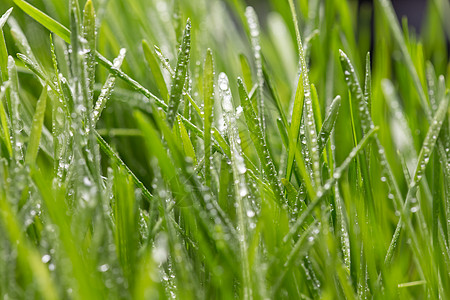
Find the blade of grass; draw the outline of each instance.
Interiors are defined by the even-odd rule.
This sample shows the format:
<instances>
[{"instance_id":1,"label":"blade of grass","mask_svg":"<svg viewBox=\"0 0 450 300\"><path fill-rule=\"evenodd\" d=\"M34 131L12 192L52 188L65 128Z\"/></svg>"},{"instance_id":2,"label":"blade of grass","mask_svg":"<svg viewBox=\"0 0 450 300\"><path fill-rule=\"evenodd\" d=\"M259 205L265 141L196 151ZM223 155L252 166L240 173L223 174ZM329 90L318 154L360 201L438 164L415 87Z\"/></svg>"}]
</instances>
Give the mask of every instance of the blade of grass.
<instances>
[{"instance_id":1,"label":"blade of grass","mask_svg":"<svg viewBox=\"0 0 450 300\"><path fill-rule=\"evenodd\" d=\"M84 10L83 25L83 30L82 35L84 39L83 45L85 54L86 66L86 75L88 87L88 91L89 97L93 97L94 88L95 80L95 67L96 39L97 39L96 34L97 31L96 26L96 19L94 7L92 0L87 0L85 4Z\"/></svg>"},{"instance_id":2,"label":"blade of grass","mask_svg":"<svg viewBox=\"0 0 450 300\"><path fill-rule=\"evenodd\" d=\"M30 135L30 139L29 143L27 147L25 159L26 164L31 165L35 164L38 152L44 120L45 113L47 100L47 87L44 87L42 91L41 95L36 105L36 109L35 113L33 117L33 122Z\"/></svg>"},{"instance_id":3,"label":"blade of grass","mask_svg":"<svg viewBox=\"0 0 450 300\"><path fill-rule=\"evenodd\" d=\"M104 108L105 108L108 101L112 93L115 86L116 78L115 74L109 74L104 85L103 86L94 108L93 113L93 122L95 125L98 121ZM126 53L126 49L121 49L119 56L115 59L113 63L113 67L119 70L125 58Z\"/></svg>"},{"instance_id":4,"label":"blade of grass","mask_svg":"<svg viewBox=\"0 0 450 300\"><path fill-rule=\"evenodd\" d=\"M211 132L213 117L214 93L214 66L213 62L212 51L208 48L207 52L204 65L203 80L204 85L203 89L204 95L204 142L205 154L204 158L205 164L205 173L206 185L209 186L211 185L211 168L212 152L211 143L212 139L211 136Z\"/></svg>"},{"instance_id":5,"label":"blade of grass","mask_svg":"<svg viewBox=\"0 0 450 300\"><path fill-rule=\"evenodd\" d=\"M30 16L49 30L55 33L68 43L70 43L70 31L65 27L44 13L33 6L27 2L22 0L13 0L14 3L26 13Z\"/></svg>"},{"instance_id":6,"label":"blade of grass","mask_svg":"<svg viewBox=\"0 0 450 300\"><path fill-rule=\"evenodd\" d=\"M13 8L11 8L7 10L0 18L0 30L4 29L3 28L3 27L11 14L13 10Z\"/></svg>"},{"instance_id":7,"label":"blade of grass","mask_svg":"<svg viewBox=\"0 0 450 300\"><path fill-rule=\"evenodd\" d=\"M180 117L178 115L177 119L180 133L183 146L185 152L188 157L192 158L194 165L197 165L197 161L194 147L193 146L188 133Z\"/></svg>"},{"instance_id":8,"label":"blade of grass","mask_svg":"<svg viewBox=\"0 0 450 300\"><path fill-rule=\"evenodd\" d=\"M341 103L341 98L340 96L336 96L333 100L329 108L329 110L322 125L319 135L319 153L322 153L330 137L330 135L335 126L337 117L338 117L340 107Z\"/></svg>"},{"instance_id":9,"label":"blade of grass","mask_svg":"<svg viewBox=\"0 0 450 300\"><path fill-rule=\"evenodd\" d=\"M249 190L245 179L245 175L247 171L239 142L239 134L237 129L236 118L232 101L228 78L223 72L219 76L219 84L222 101L221 103L224 113L228 137L230 139L231 161L233 177L237 185L234 189L234 196L236 200L236 207L239 227L240 255L242 263L242 271L244 282L244 292L243 297L246 299L251 299L253 293L252 289L250 268L248 259L249 255L248 250L248 235L247 231L248 225L248 219L245 218L248 205L245 200L248 196ZM243 85L243 81L239 84Z\"/></svg>"},{"instance_id":10,"label":"blade of grass","mask_svg":"<svg viewBox=\"0 0 450 300\"><path fill-rule=\"evenodd\" d=\"M10 158L13 154L9 125L9 120L3 104L3 99L6 95L6 91L9 87L9 82L7 82L0 87L0 120L2 127L2 137L7 149Z\"/></svg>"},{"instance_id":11,"label":"blade of grass","mask_svg":"<svg viewBox=\"0 0 450 300\"><path fill-rule=\"evenodd\" d=\"M306 133L309 151L312 160L313 178L313 182L316 187L321 186L320 158L318 148L316 125L316 121L314 117L313 105L311 97L311 92L308 67L306 61L305 53L303 47L295 7L293 0L288 0L296 34L299 56L300 68L303 81L304 101L305 109L303 113L305 116L304 122L306 127Z\"/></svg>"},{"instance_id":12,"label":"blade of grass","mask_svg":"<svg viewBox=\"0 0 450 300\"><path fill-rule=\"evenodd\" d=\"M254 59L256 67L256 75L258 88L257 101L257 107L256 111L258 116L261 129L263 134L265 135L265 122L264 99L264 95L263 91L264 87L264 80L262 62L260 35L260 27L257 15L253 7L249 6L245 9L245 14L249 31L251 44L252 46Z\"/></svg>"},{"instance_id":13,"label":"blade of grass","mask_svg":"<svg viewBox=\"0 0 450 300\"><path fill-rule=\"evenodd\" d=\"M291 124L289 132L289 141L288 156L286 176L287 179L290 180L292 172L294 159L295 155L298 145L298 139L299 137L301 120L303 115L304 100L303 83L302 75L300 75L299 78L294 100L294 104L291 119Z\"/></svg>"},{"instance_id":14,"label":"blade of grass","mask_svg":"<svg viewBox=\"0 0 450 300\"><path fill-rule=\"evenodd\" d=\"M187 76L187 70L189 62L190 54L191 32L191 22L192 21L188 20L184 31L181 45L178 54L177 65L174 76L172 79L173 80L170 92L168 113L167 115L167 119L171 127L173 125L178 108L182 98L183 89Z\"/></svg>"},{"instance_id":15,"label":"blade of grass","mask_svg":"<svg viewBox=\"0 0 450 300\"><path fill-rule=\"evenodd\" d=\"M160 67L155 56L154 50L151 49L147 41L143 39L142 44L142 46L144 54L144 56L150 68L150 70L155 80L156 84L163 99L167 102L169 96L169 92Z\"/></svg>"},{"instance_id":16,"label":"blade of grass","mask_svg":"<svg viewBox=\"0 0 450 300\"><path fill-rule=\"evenodd\" d=\"M5 23L10 15L12 11L12 7L5 14L4 13L0 19L0 64L1 78L2 82L4 82L8 80L7 64L7 60L8 54L5 41L3 30L3 27Z\"/></svg>"}]
</instances>

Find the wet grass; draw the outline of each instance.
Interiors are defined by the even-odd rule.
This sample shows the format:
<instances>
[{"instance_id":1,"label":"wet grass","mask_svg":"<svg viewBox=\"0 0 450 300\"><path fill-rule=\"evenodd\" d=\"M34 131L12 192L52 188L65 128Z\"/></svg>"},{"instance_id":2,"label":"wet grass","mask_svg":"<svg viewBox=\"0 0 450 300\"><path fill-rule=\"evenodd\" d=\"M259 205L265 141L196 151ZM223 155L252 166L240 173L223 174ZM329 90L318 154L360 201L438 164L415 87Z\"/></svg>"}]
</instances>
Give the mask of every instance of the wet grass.
<instances>
[{"instance_id":1,"label":"wet grass","mask_svg":"<svg viewBox=\"0 0 450 300\"><path fill-rule=\"evenodd\" d=\"M443 0L430 1L420 33L397 19L390 0L378 0L371 6L358 7L354 2L330 0L271 1L272 12L263 16L240 0L215 1L111 0L45 0L31 3L21 0L1 2L0 35L0 295L5 299L167 299L345 299L448 299L450 291L450 187L449 58L447 46L449 5Z\"/></svg>"}]
</instances>

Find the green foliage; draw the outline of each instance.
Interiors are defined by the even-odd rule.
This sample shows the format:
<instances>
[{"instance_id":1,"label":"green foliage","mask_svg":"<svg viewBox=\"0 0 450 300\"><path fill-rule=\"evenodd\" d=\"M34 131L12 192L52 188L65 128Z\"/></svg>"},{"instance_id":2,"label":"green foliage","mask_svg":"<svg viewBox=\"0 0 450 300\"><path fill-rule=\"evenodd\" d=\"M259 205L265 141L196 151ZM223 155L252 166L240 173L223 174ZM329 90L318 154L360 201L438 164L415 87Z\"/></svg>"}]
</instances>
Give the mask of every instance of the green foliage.
<instances>
[{"instance_id":1,"label":"green foliage","mask_svg":"<svg viewBox=\"0 0 450 300\"><path fill-rule=\"evenodd\" d=\"M0 297L7 299L335 299L409 299L413 298L448 299L450 295L450 141L448 36L450 7L445 0L430 1L420 36L407 24L398 22L390 0L379 0L357 10L352 1L316 0L266 1L271 13L245 6L244 0L110 0L35 1L9 0L0 2L0 260ZM374 31L366 18L373 11ZM373 32L373 52L367 54Z\"/></svg>"}]
</instances>

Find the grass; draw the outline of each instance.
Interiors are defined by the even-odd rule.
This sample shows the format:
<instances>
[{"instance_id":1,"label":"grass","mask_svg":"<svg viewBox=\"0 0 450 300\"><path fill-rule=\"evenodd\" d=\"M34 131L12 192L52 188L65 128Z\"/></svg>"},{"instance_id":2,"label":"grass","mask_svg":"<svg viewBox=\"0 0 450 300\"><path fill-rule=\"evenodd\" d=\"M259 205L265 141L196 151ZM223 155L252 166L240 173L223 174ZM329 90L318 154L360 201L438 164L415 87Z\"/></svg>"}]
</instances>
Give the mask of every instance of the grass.
<instances>
[{"instance_id":1,"label":"grass","mask_svg":"<svg viewBox=\"0 0 450 300\"><path fill-rule=\"evenodd\" d=\"M266 15L238 0L147 1L143 0L43 0L39 1L7 0L0 3L0 296L5 299L233 299L447 299L450 295L450 147L448 19L450 8L445 0L429 1L421 31L409 26L406 18L399 22L389 0L377 0L371 5L358 6L354 1L314 0L268 0L271 11Z\"/></svg>"}]
</instances>

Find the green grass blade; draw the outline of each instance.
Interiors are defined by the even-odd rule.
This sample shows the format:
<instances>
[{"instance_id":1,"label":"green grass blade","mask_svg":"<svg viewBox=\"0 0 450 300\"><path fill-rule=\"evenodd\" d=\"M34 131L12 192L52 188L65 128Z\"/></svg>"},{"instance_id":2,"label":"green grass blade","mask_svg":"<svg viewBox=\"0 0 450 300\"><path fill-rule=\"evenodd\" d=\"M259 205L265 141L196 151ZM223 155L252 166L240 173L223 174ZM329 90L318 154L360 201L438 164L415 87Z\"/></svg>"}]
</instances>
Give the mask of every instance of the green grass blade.
<instances>
[{"instance_id":1,"label":"green grass blade","mask_svg":"<svg viewBox=\"0 0 450 300\"><path fill-rule=\"evenodd\" d=\"M340 59L342 68L344 72L345 79L349 88L353 94L356 98L356 102L357 106L355 107L358 114L362 129L363 133L365 133L370 130L373 126L372 120L370 114L368 103L366 98L365 98L355 70L350 60L344 52L340 49Z\"/></svg>"},{"instance_id":2,"label":"green grass blade","mask_svg":"<svg viewBox=\"0 0 450 300\"><path fill-rule=\"evenodd\" d=\"M138 211L136 204L133 185L131 181L131 178L122 167L116 167L114 174L114 196L113 211L115 222L115 238L116 250L118 254L118 258L128 285L131 291L134 287L134 278L137 259L138 241L138 227L136 215Z\"/></svg>"},{"instance_id":3,"label":"green grass blade","mask_svg":"<svg viewBox=\"0 0 450 300\"><path fill-rule=\"evenodd\" d=\"M320 161L320 156L318 150L318 146L316 126L316 121L314 118L314 114L309 77L308 67L304 50L302 43L298 21L294 3L293 0L289 0L289 4L292 18L294 23L294 27L296 34L300 65L303 84L305 109L304 114L305 118L304 121L306 128L306 133L308 149L310 153L312 161L313 178L313 182L316 187L320 186L321 182Z\"/></svg>"},{"instance_id":4,"label":"green grass blade","mask_svg":"<svg viewBox=\"0 0 450 300\"><path fill-rule=\"evenodd\" d=\"M167 116L167 120L172 127L177 113L182 97L183 89L187 76L187 70L189 62L190 55L191 31L191 21L188 19L185 30L183 34L182 43L178 52L177 67L176 67L170 92L169 105Z\"/></svg>"},{"instance_id":5,"label":"green grass blade","mask_svg":"<svg viewBox=\"0 0 450 300\"><path fill-rule=\"evenodd\" d=\"M253 7L249 6L246 8L245 15L247 20L247 24L249 29L250 39L252 45L253 53L254 58L256 67L256 75L258 88L257 101L257 113L263 134L265 134L265 122L264 99L264 95L263 91L264 87L264 78L263 73L262 60L260 36L260 27L257 15Z\"/></svg>"},{"instance_id":6,"label":"green grass blade","mask_svg":"<svg viewBox=\"0 0 450 300\"><path fill-rule=\"evenodd\" d=\"M250 66L248 61L246 57L242 54L239 55L240 61L241 70L244 82L247 89L251 89L253 86L252 74Z\"/></svg>"},{"instance_id":7,"label":"green grass blade","mask_svg":"<svg viewBox=\"0 0 450 300\"><path fill-rule=\"evenodd\" d=\"M22 0L13 0L15 4L31 17L52 32L56 34L69 44L70 42L70 31L65 27L44 13L33 6L27 2Z\"/></svg>"},{"instance_id":8,"label":"green grass blade","mask_svg":"<svg viewBox=\"0 0 450 300\"><path fill-rule=\"evenodd\" d=\"M372 80L371 61L370 52L368 52L366 56L365 78L364 87L364 98L367 100L369 112L371 111L371 107L372 87Z\"/></svg>"},{"instance_id":9,"label":"green grass blade","mask_svg":"<svg viewBox=\"0 0 450 300\"><path fill-rule=\"evenodd\" d=\"M299 137L301 120L303 115L304 102L303 81L301 74L298 81L297 89L295 95L294 104L292 113L291 122L289 133L289 141L288 156L286 176L287 179L290 180L292 172L294 159L295 155L298 145L298 139Z\"/></svg>"},{"instance_id":10,"label":"green grass blade","mask_svg":"<svg viewBox=\"0 0 450 300\"><path fill-rule=\"evenodd\" d=\"M8 58L8 54L7 50L3 31L3 27L5 23L9 17L12 11L12 7L5 14L4 13L0 19L0 66L1 78L1 82L4 82L8 80L7 64Z\"/></svg>"},{"instance_id":11,"label":"green grass blade","mask_svg":"<svg viewBox=\"0 0 450 300\"><path fill-rule=\"evenodd\" d=\"M109 74L105 83L102 88L99 96L95 105L93 112L93 122L95 125L98 121L104 108L105 108L108 101L112 93L115 86L116 78L115 74ZM119 69L124 61L126 53L126 49L121 49L118 57L114 60L113 64L114 68Z\"/></svg>"},{"instance_id":12,"label":"green grass blade","mask_svg":"<svg viewBox=\"0 0 450 300\"><path fill-rule=\"evenodd\" d=\"M3 27L8 19L13 10L13 8L11 8L7 10L0 18L0 31L1 29L2 31Z\"/></svg>"},{"instance_id":13,"label":"green grass blade","mask_svg":"<svg viewBox=\"0 0 450 300\"><path fill-rule=\"evenodd\" d=\"M83 46L85 54L86 68L86 76L88 88L89 97L93 98L93 93L95 81L95 76L96 62L95 64L96 42L97 39L96 34L97 31L96 26L96 19L94 7L92 0L87 0L84 8L83 29Z\"/></svg>"},{"instance_id":14,"label":"green grass blade","mask_svg":"<svg viewBox=\"0 0 450 300\"><path fill-rule=\"evenodd\" d=\"M311 84L311 90L312 106L314 114L314 117L316 121L316 130L318 131L322 126L322 118L320 104L318 95L317 90L314 84Z\"/></svg>"},{"instance_id":15,"label":"green grass blade","mask_svg":"<svg viewBox=\"0 0 450 300\"><path fill-rule=\"evenodd\" d=\"M169 63L169 58L165 57L161 50L156 46L154 46L154 49L160 61L163 66L169 73L173 78L175 76L175 72L172 68ZM187 97L189 101L189 102L193 107L199 116L202 116L202 112L201 112L200 108L194 100L187 89L184 86L183 90Z\"/></svg>"},{"instance_id":16,"label":"green grass blade","mask_svg":"<svg viewBox=\"0 0 450 300\"><path fill-rule=\"evenodd\" d=\"M160 67L155 56L154 50L152 50L147 41L143 39L142 44L142 46L144 54L144 56L150 68L150 70L155 80L157 86L162 97L166 102L168 101L169 93L167 87L167 85L165 81Z\"/></svg>"},{"instance_id":17,"label":"green grass blade","mask_svg":"<svg viewBox=\"0 0 450 300\"><path fill-rule=\"evenodd\" d=\"M213 62L212 51L208 48L205 60L204 69L204 76L203 81L204 85L203 89L204 95L204 133L205 155L204 159L205 163L205 173L206 185L210 187L211 181L211 150L212 152L211 143L212 141L211 136L211 132L213 117L214 93L214 66Z\"/></svg>"},{"instance_id":18,"label":"green grass blade","mask_svg":"<svg viewBox=\"0 0 450 300\"><path fill-rule=\"evenodd\" d=\"M197 160L195 151L194 146L193 146L188 133L180 117L177 117L178 124L182 142L184 150L186 155L191 158L195 166L197 164Z\"/></svg>"},{"instance_id":19,"label":"green grass blade","mask_svg":"<svg viewBox=\"0 0 450 300\"><path fill-rule=\"evenodd\" d=\"M26 67L47 84L54 92L58 94L59 92L53 81L49 78L38 64L34 62L28 57L25 55L18 53L20 54L17 54L18 58L24 63Z\"/></svg>"},{"instance_id":20,"label":"green grass blade","mask_svg":"<svg viewBox=\"0 0 450 300\"><path fill-rule=\"evenodd\" d=\"M0 29L0 64L1 78L2 82L4 82L8 80L7 64L8 58L8 54L4 36L3 31L3 26L1 26ZM2 17L2 21L4 17L5 21L11 12L12 11L6 12Z\"/></svg>"},{"instance_id":21,"label":"green grass blade","mask_svg":"<svg viewBox=\"0 0 450 300\"><path fill-rule=\"evenodd\" d=\"M222 72L219 76L219 84L222 101L221 103L225 116L226 127L230 141L232 170L234 181L236 185L234 189L234 196L236 200L236 207L238 219L240 247L242 266L242 271L244 282L244 298L248 299L252 297L252 294L250 268L248 258L248 234L247 229L248 225L248 221L245 217L247 209L246 201L246 197L248 197L249 189L245 179L245 175L247 171L239 142L239 135L236 122L236 118L233 105L231 99L231 93L229 87L228 77ZM242 81L239 85L243 85Z\"/></svg>"},{"instance_id":22,"label":"green grass blade","mask_svg":"<svg viewBox=\"0 0 450 300\"><path fill-rule=\"evenodd\" d=\"M35 113L33 117L33 121L30 136L30 140L27 149L25 160L26 164L31 165L35 164L39 148L45 113L47 100L47 88L48 87L44 86L40 97L37 103Z\"/></svg>"},{"instance_id":23,"label":"green grass blade","mask_svg":"<svg viewBox=\"0 0 450 300\"><path fill-rule=\"evenodd\" d=\"M322 153L323 149L325 148L328 141L330 137L330 135L335 126L337 117L338 117L340 107L341 103L341 98L340 96L336 96L333 100L331 104L328 112L321 128L319 135L319 153Z\"/></svg>"},{"instance_id":24,"label":"green grass blade","mask_svg":"<svg viewBox=\"0 0 450 300\"><path fill-rule=\"evenodd\" d=\"M1 86L0 91L0 120L2 127L2 137L7 149L10 158L13 154L13 150L12 148L10 131L9 126L9 120L3 104L3 99L5 96L9 85L5 84Z\"/></svg>"}]
</instances>

